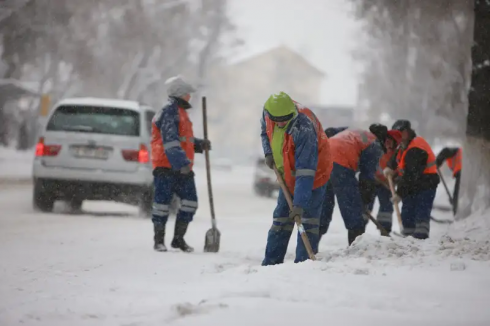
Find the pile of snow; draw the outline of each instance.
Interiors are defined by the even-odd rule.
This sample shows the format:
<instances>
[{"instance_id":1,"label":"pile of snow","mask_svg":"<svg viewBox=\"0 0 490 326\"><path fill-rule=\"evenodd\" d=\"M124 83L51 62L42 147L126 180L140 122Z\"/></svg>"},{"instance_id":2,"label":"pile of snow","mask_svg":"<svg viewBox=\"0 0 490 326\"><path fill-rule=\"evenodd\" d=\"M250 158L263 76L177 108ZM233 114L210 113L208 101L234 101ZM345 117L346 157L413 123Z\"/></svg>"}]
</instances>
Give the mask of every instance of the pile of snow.
<instances>
[{"instance_id":1,"label":"pile of snow","mask_svg":"<svg viewBox=\"0 0 490 326\"><path fill-rule=\"evenodd\" d=\"M30 179L32 174L32 163L34 158L34 154L33 149L25 151L18 151L14 149L10 148L0 147L0 180L7 180L11 179L16 180Z\"/></svg>"},{"instance_id":2,"label":"pile of snow","mask_svg":"<svg viewBox=\"0 0 490 326\"><path fill-rule=\"evenodd\" d=\"M355 269L358 265L365 266L369 264L388 266L409 266L413 267L420 266L443 264L449 260L456 259L479 261L490 261L490 242L488 238L471 239L468 237L455 237L448 235L444 235L440 238L436 237L423 241L417 240L411 237L403 238L395 238L381 237L371 234L366 234L357 238L353 245L347 248L326 253L321 260L331 263L341 263L345 266L350 266Z\"/></svg>"},{"instance_id":3,"label":"pile of snow","mask_svg":"<svg viewBox=\"0 0 490 326\"><path fill-rule=\"evenodd\" d=\"M459 239L461 238L466 239L470 239L482 242L488 241L490 238L490 209L480 213L476 213L462 220L460 220L453 224L448 232L448 236Z\"/></svg>"}]
</instances>

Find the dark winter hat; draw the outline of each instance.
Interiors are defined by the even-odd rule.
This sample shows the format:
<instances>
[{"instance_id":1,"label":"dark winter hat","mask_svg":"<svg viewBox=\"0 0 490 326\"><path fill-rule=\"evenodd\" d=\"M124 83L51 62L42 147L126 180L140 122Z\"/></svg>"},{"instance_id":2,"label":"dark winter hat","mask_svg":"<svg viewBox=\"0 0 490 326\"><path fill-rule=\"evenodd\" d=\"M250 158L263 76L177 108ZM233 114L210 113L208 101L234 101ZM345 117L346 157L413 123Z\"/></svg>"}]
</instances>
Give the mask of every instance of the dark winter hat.
<instances>
[{"instance_id":1,"label":"dark winter hat","mask_svg":"<svg viewBox=\"0 0 490 326\"><path fill-rule=\"evenodd\" d=\"M382 141L384 141L387 135L388 130L386 126L381 124L375 123L377 124L371 124L369 128L369 131L375 135L376 137Z\"/></svg>"},{"instance_id":2,"label":"dark winter hat","mask_svg":"<svg viewBox=\"0 0 490 326\"><path fill-rule=\"evenodd\" d=\"M401 119L403 120L398 120L393 124L392 129L394 130L403 131L408 130L412 130L410 121Z\"/></svg>"},{"instance_id":3,"label":"dark winter hat","mask_svg":"<svg viewBox=\"0 0 490 326\"><path fill-rule=\"evenodd\" d=\"M325 134L326 134L328 138L330 138L343 131L349 128L347 127L337 127L339 128L334 127L330 127L326 129L325 130Z\"/></svg>"}]
</instances>

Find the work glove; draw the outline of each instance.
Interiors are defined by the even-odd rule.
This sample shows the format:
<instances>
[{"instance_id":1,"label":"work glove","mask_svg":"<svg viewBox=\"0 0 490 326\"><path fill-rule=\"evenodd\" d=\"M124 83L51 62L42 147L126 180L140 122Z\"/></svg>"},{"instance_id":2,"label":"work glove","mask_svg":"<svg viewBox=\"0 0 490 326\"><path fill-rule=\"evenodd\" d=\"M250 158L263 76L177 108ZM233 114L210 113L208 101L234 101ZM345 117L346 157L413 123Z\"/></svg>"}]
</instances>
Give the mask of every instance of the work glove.
<instances>
[{"instance_id":1,"label":"work glove","mask_svg":"<svg viewBox=\"0 0 490 326\"><path fill-rule=\"evenodd\" d=\"M302 208L298 206L294 206L289 215L289 219L290 218L294 220L297 215L300 218L302 218L304 212L303 208Z\"/></svg>"},{"instance_id":2,"label":"work glove","mask_svg":"<svg viewBox=\"0 0 490 326\"><path fill-rule=\"evenodd\" d=\"M267 154L265 157L265 162L267 166L271 169L273 169L274 163L273 155L271 154Z\"/></svg>"},{"instance_id":3,"label":"work glove","mask_svg":"<svg viewBox=\"0 0 490 326\"><path fill-rule=\"evenodd\" d=\"M188 175L191 171L191 166L189 165L187 165L185 166L180 169L180 173L186 175Z\"/></svg>"},{"instance_id":4,"label":"work glove","mask_svg":"<svg viewBox=\"0 0 490 326\"><path fill-rule=\"evenodd\" d=\"M211 141L206 139L203 139L202 142L202 149L205 150L209 150L210 152L211 148Z\"/></svg>"},{"instance_id":5,"label":"work glove","mask_svg":"<svg viewBox=\"0 0 490 326\"><path fill-rule=\"evenodd\" d=\"M391 177L392 179L395 174L395 171L388 167L386 167L383 171L383 175L387 178Z\"/></svg>"},{"instance_id":6,"label":"work glove","mask_svg":"<svg viewBox=\"0 0 490 326\"><path fill-rule=\"evenodd\" d=\"M396 205L400 203L402 199L401 198L399 195L395 194L394 196L390 198L390 201L394 204Z\"/></svg>"}]
</instances>

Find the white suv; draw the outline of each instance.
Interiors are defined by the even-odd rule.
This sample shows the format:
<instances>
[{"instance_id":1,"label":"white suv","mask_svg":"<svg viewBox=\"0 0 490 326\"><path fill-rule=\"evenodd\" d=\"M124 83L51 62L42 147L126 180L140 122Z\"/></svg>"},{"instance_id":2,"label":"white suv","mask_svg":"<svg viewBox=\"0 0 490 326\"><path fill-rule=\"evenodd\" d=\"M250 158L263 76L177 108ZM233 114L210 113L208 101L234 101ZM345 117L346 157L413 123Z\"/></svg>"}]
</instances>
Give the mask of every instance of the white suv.
<instances>
[{"instance_id":1,"label":"white suv","mask_svg":"<svg viewBox=\"0 0 490 326\"><path fill-rule=\"evenodd\" d=\"M33 177L34 181L33 202L35 209L47 212L52 211L55 200L66 200L74 210L79 210L84 200L109 200L138 205L145 216L151 214L153 191L153 180L150 153L151 121L155 113L154 108L131 101L93 98L70 98L57 103L48 117L47 122L37 144L33 166Z\"/></svg>"}]
</instances>

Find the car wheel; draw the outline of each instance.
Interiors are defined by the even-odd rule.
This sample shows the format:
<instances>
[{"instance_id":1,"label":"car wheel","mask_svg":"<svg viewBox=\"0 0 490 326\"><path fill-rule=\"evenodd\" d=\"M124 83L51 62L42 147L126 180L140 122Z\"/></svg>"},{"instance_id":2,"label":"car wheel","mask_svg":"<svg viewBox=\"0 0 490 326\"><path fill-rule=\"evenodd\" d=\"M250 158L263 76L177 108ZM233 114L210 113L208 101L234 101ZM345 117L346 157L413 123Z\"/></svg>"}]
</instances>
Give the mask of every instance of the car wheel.
<instances>
[{"instance_id":1,"label":"car wheel","mask_svg":"<svg viewBox=\"0 0 490 326\"><path fill-rule=\"evenodd\" d=\"M34 184L33 195L33 207L36 211L47 212L52 212L53 210L55 200L54 196L47 191L43 184L41 180L36 180Z\"/></svg>"},{"instance_id":2,"label":"car wheel","mask_svg":"<svg viewBox=\"0 0 490 326\"><path fill-rule=\"evenodd\" d=\"M153 192L150 190L146 190L141 196L139 200L139 207L140 215L146 217L151 217L152 213L153 196Z\"/></svg>"}]
</instances>

